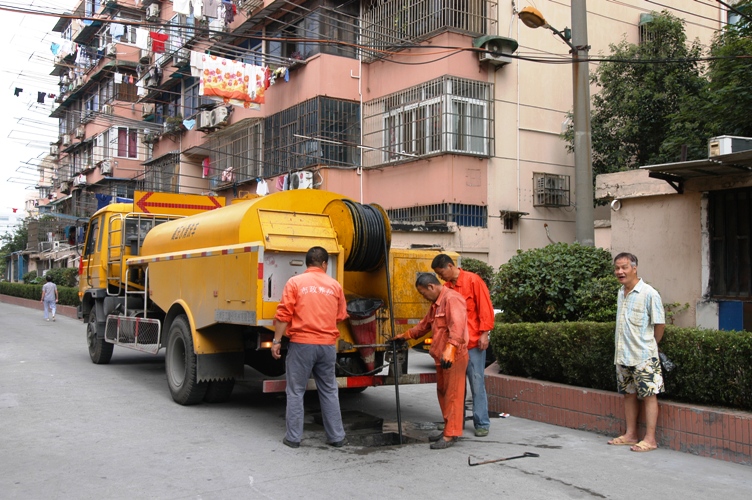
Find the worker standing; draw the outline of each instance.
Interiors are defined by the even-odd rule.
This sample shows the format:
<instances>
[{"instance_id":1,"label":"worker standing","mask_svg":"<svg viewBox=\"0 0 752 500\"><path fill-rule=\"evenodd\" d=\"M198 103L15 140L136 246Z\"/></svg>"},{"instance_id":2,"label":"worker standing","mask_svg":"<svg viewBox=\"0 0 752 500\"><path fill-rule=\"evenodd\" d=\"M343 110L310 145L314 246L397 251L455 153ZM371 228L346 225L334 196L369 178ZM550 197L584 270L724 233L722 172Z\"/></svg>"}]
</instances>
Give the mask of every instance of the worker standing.
<instances>
[{"instance_id":1,"label":"worker standing","mask_svg":"<svg viewBox=\"0 0 752 500\"><path fill-rule=\"evenodd\" d=\"M486 352L489 346L489 335L494 326L495 317L489 291L483 279L476 274L456 267L454 261L447 254L439 254L433 259L431 267L445 283L443 284L459 293L465 298L467 310L468 348L469 358L467 370L467 378L470 385L473 403L473 419L476 437L485 437L489 434L490 423L484 373L486 361Z\"/></svg>"},{"instance_id":2,"label":"worker standing","mask_svg":"<svg viewBox=\"0 0 752 500\"><path fill-rule=\"evenodd\" d=\"M437 394L444 421L444 433L432 439L431 449L446 449L454 444L463 431L465 375L468 362L467 345L468 341L466 304L462 296L450 288L441 286L437 277L431 273L422 273L416 280L416 288L421 295L432 304L426 316L415 326L404 333L395 337L396 341L418 338L433 330L433 340L429 353L435 359L437 376Z\"/></svg>"},{"instance_id":3,"label":"worker standing","mask_svg":"<svg viewBox=\"0 0 752 500\"><path fill-rule=\"evenodd\" d=\"M347 319L346 302L341 284L326 274L329 257L327 250L317 246L308 250L305 261L307 268L304 273L290 278L284 287L275 317L275 332L271 353L276 360L281 358L281 341L284 334L290 339L285 362L286 368L286 433L282 443L292 448L298 448L302 439L304 420L304 396L309 378L313 375L317 386L323 422L328 444L338 448L344 446L347 442L341 416L335 372L336 354L335 344L339 334L337 323Z\"/></svg>"}]
</instances>

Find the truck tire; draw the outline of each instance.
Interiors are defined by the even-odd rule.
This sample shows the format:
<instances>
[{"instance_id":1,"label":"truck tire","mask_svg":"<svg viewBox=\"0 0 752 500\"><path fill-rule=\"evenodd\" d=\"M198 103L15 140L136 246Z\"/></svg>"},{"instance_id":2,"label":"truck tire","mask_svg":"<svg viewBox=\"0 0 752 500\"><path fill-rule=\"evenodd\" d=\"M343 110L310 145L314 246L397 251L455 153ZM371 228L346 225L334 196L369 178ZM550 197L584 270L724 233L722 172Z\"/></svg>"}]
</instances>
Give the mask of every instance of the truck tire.
<instances>
[{"instance_id":1,"label":"truck tire","mask_svg":"<svg viewBox=\"0 0 752 500\"><path fill-rule=\"evenodd\" d=\"M234 378L229 380L219 381L209 381L206 393L203 400L208 403L221 403L226 401L231 397L235 382Z\"/></svg>"},{"instance_id":2,"label":"truck tire","mask_svg":"<svg viewBox=\"0 0 752 500\"><path fill-rule=\"evenodd\" d=\"M104 338L98 338L97 333L97 324L96 307L93 307L89 315L87 326L87 340L90 357L92 362L96 364L107 364L110 362L113 352L114 345L105 341Z\"/></svg>"},{"instance_id":3,"label":"truck tire","mask_svg":"<svg viewBox=\"0 0 752 500\"><path fill-rule=\"evenodd\" d=\"M166 374L169 388L174 401L182 405L193 405L202 401L207 391L208 386L206 382L197 382L197 359L194 349L191 331L186 315L180 315L174 319L170 327L165 360Z\"/></svg>"}]
</instances>

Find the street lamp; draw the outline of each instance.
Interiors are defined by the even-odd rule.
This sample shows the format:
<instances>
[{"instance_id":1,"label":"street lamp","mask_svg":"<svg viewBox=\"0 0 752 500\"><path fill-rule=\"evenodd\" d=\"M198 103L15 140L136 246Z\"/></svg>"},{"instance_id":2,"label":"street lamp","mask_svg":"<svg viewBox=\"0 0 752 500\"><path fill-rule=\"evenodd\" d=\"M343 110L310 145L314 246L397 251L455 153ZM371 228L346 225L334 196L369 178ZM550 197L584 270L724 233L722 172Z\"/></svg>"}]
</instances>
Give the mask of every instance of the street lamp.
<instances>
[{"instance_id":1,"label":"street lamp","mask_svg":"<svg viewBox=\"0 0 752 500\"><path fill-rule=\"evenodd\" d=\"M566 29L560 31L549 25L541 13L533 7L525 7L518 14L521 21L530 28L545 28L550 30L562 39L570 47L573 61L573 116L574 138L576 230L576 241L583 245L594 246L594 220L591 135L588 54L586 7L586 0L571 0L571 12L572 30Z\"/></svg>"}]
</instances>

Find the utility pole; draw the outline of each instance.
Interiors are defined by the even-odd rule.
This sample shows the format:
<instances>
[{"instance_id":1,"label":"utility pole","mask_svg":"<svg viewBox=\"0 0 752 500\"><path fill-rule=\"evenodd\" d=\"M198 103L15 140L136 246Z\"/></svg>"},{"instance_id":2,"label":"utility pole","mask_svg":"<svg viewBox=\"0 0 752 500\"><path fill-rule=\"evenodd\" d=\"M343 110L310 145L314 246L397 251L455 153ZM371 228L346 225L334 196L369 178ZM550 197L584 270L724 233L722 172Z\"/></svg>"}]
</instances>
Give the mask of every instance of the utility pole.
<instances>
[{"instance_id":1,"label":"utility pole","mask_svg":"<svg viewBox=\"0 0 752 500\"><path fill-rule=\"evenodd\" d=\"M585 246L594 246L594 217L593 194L592 150L590 104L590 89L588 61L589 51L587 32L587 17L586 0L571 0L571 5L573 76L573 116L574 138L575 173L576 241Z\"/></svg>"}]
</instances>

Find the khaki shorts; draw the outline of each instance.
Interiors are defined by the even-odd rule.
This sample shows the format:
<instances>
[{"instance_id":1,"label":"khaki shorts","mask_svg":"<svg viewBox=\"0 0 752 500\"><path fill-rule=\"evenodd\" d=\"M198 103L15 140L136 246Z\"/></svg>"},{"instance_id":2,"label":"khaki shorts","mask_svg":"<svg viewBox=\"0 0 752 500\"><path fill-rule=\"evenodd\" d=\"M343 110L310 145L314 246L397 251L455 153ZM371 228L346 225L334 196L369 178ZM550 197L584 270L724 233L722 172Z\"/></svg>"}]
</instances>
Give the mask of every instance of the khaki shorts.
<instances>
[{"instance_id":1,"label":"khaki shorts","mask_svg":"<svg viewBox=\"0 0 752 500\"><path fill-rule=\"evenodd\" d=\"M616 365L617 383L617 389L619 394L632 394L637 393L638 397L643 398L649 397L664 392L664 386L661 368L658 358L652 358L636 366L632 366Z\"/></svg>"}]
</instances>

